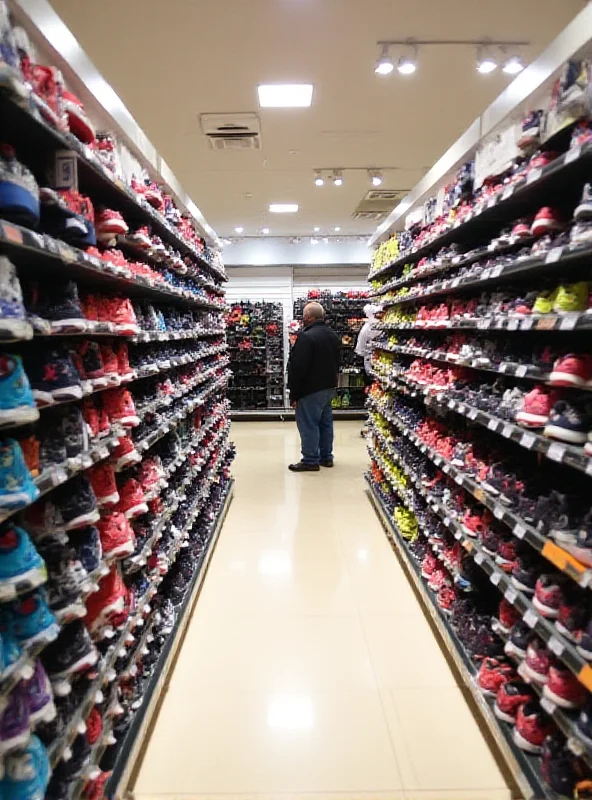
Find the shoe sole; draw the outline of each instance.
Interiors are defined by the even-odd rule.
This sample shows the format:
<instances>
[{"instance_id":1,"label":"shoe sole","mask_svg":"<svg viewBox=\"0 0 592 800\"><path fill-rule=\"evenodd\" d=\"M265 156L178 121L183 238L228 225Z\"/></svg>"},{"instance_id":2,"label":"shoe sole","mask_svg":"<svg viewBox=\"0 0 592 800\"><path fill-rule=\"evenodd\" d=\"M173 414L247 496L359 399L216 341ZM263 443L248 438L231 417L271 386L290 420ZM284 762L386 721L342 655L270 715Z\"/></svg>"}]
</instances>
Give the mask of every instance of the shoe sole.
<instances>
[{"instance_id":1,"label":"shoe sole","mask_svg":"<svg viewBox=\"0 0 592 800\"><path fill-rule=\"evenodd\" d=\"M29 323L24 320L18 320L2 319L0 322L0 332L3 340L7 340L11 339L18 340L29 340L33 338L33 328L30 323Z\"/></svg>"},{"instance_id":2,"label":"shoe sole","mask_svg":"<svg viewBox=\"0 0 592 800\"><path fill-rule=\"evenodd\" d=\"M34 723L43 722L50 722L56 717L57 713L53 700L50 700L49 702L36 712L30 712L30 721Z\"/></svg>"},{"instance_id":3,"label":"shoe sole","mask_svg":"<svg viewBox=\"0 0 592 800\"><path fill-rule=\"evenodd\" d=\"M51 678L52 681L59 680L77 672L84 670L86 668L94 666L97 662L99 657L97 650L90 652L72 664L68 666L68 668L58 673L52 673Z\"/></svg>"},{"instance_id":4,"label":"shoe sole","mask_svg":"<svg viewBox=\"0 0 592 800\"><path fill-rule=\"evenodd\" d=\"M13 408L0 410L0 426L18 424L26 424L34 422L39 419L39 412L37 408L33 406L22 406Z\"/></svg>"},{"instance_id":5,"label":"shoe sole","mask_svg":"<svg viewBox=\"0 0 592 800\"><path fill-rule=\"evenodd\" d=\"M115 461L114 467L116 471L120 471L128 465L140 462L142 459L141 455L136 451L134 453L130 453Z\"/></svg>"},{"instance_id":6,"label":"shoe sole","mask_svg":"<svg viewBox=\"0 0 592 800\"><path fill-rule=\"evenodd\" d=\"M548 681L548 676L536 672L530 667L526 661L523 661L519 668L518 673L519 675L523 671L529 680L538 685L542 686Z\"/></svg>"},{"instance_id":7,"label":"shoe sole","mask_svg":"<svg viewBox=\"0 0 592 800\"><path fill-rule=\"evenodd\" d=\"M58 622L62 624L67 620L80 619L86 615L86 608L83 602L78 603L74 603L64 608L58 610L52 609L53 612Z\"/></svg>"},{"instance_id":8,"label":"shoe sole","mask_svg":"<svg viewBox=\"0 0 592 800\"><path fill-rule=\"evenodd\" d=\"M139 516L148 512L148 505L145 503L141 503L136 505L125 511L125 515L127 519L130 519Z\"/></svg>"},{"instance_id":9,"label":"shoe sole","mask_svg":"<svg viewBox=\"0 0 592 800\"><path fill-rule=\"evenodd\" d=\"M570 701L556 694L551 690L549 688L547 684L543 688L543 695L554 703L561 708L566 709L574 709L579 707L579 704Z\"/></svg>"},{"instance_id":10,"label":"shoe sole","mask_svg":"<svg viewBox=\"0 0 592 800\"><path fill-rule=\"evenodd\" d=\"M526 656L526 651L516 647L509 639L504 646L504 651L507 655L514 656L524 659Z\"/></svg>"},{"instance_id":11,"label":"shoe sole","mask_svg":"<svg viewBox=\"0 0 592 800\"><path fill-rule=\"evenodd\" d=\"M120 496L118 492L115 492L111 494L101 497L97 497L97 504L100 506L113 505L119 502Z\"/></svg>"},{"instance_id":12,"label":"shoe sole","mask_svg":"<svg viewBox=\"0 0 592 800\"><path fill-rule=\"evenodd\" d=\"M512 575L511 580L512 585L517 589L522 592L530 595L534 594L534 588L529 587L519 581Z\"/></svg>"},{"instance_id":13,"label":"shoe sole","mask_svg":"<svg viewBox=\"0 0 592 800\"><path fill-rule=\"evenodd\" d=\"M130 541L120 545L114 548L103 553L103 557L107 559L112 559L125 556L131 555L134 553L135 549L134 543Z\"/></svg>"},{"instance_id":14,"label":"shoe sole","mask_svg":"<svg viewBox=\"0 0 592 800\"><path fill-rule=\"evenodd\" d=\"M141 331L140 327L136 324L130 323L125 324L115 324L115 330L119 333L129 335L138 335Z\"/></svg>"},{"instance_id":15,"label":"shoe sole","mask_svg":"<svg viewBox=\"0 0 592 800\"><path fill-rule=\"evenodd\" d=\"M519 412L516 416L516 422L527 427L544 427L548 421L548 416L532 414L527 412Z\"/></svg>"},{"instance_id":16,"label":"shoe sole","mask_svg":"<svg viewBox=\"0 0 592 800\"><path fill-rule=\"evenodd\" d=\"M63 529L67 531L77 528L92 524L99 520L100 516L99 512L96 509L91 512L76 517L64 524Z\"/></svg>"},{"instance_id":17,"label":"shoe sole","mask_svg":"<svg viewBox=\"0 0 592 800\"><path fill-rule=\"evenodd\" d=\"M538 599L535 595L532 599L532 603L539 613L546 618L551 619L556 619L559 615L559 609L557 609L547 606Z\"/></svg>"},{"instance_id":18,"label":"shoe sole","mask_svg":"<svg viewBox=\"0 0 592 800\"><path fill-rule=\"evenodd\" d=\"M47 581L47 569L44 567L35 567L28 571L13 577L3 578L0 584L0 601L3 601L12 599L22 592L29 591L43 584Z\"/></svg>"},{"instance_id":19,"label":"shoe sole","mask_svg":"<svg viewBox=\"0 0 592 800\"><path fill-rule=\"evenodd\" d=\"M546 425L544 429L544 435L569 444L585 444L587 441L587 432L571 431L558 425Z\"/></svg>"},{"instance_id":20,"label":"shoe sole","mask_svg":"<svg viewBox=\"0 0 592 800\"><path fill-rule=\"evenodd\" d=\"M520 749L532 754L540 754L542 750L542 746L535 745L529 742L520 734L515 727L513 733L513 738L514 742Z\"/></svg>"},{"instance_id":21,"label":"shoe sole","mask_svg":"<svg viewBox=\"0 0 592 800\"><path fill-rule=\"evenodd\" d=\"M12 750L19 749L26 746L30 739L30 732L29 729L11 738L0 741L0 755L10 752Z\"/></svg>"},{"instance_id":22,"label":"shoe sole","mask_svg":"<svg viewBox=\"0 0 592 800\"><path fill-rule=\"evenodd\" d=\"M51 394L53 401L55 402L63 400L70 400L81 399L83 395L83 391L81 386L72 386L68 387L64 387L54 390Z\"/></svg>"},{"instance_id":23,"label":"shoe sole","mask_svg":"<svg viewBox=\"0 0 592 800\"><path fill-rule=\"evenodd\" d=\"M506 713L501 710L496 701L493 706L493 710L496 717L501 720L514 726L516 722L516 718Z\"/></svg>"},{"instance_id":24,"label":"shoe sole","mask_svg":"<svg viewBox=\"0 0 592 800\"><path fill-rule=\"evenodd\" d=\"M38 643L49 643L55 640L59 634L60 630L60 626L56 623L53 623L46 628L31 637L23 639L20 643L29 646Z\"/></svg>"},{"instance_id":25,"label":"shoe sole","mask_svg":"<svg viewBox=\"0 0 592 800\"><path fill-rule=\"evenodd\" d=\"M0 497L0 511L7 510L17 510L26 506L33 502L39 496L39 492L35 487L35 493L33 494L24 491L11 493L2 494Z\"/></svg>"},{"instance_id":26,"label":"shoe sole","mask_svg":"<svg viewBox=\"0 0 592 800\"><path fill-rule=\"evenodd\" d=\"M80 318L74 318L70 319L65 319L50 321L52 332L56 333L72 331L75 332L85 332L88 328L88 321Z\"/></svg>"},{"instance_id":27,"label":"shoe sole","mask_svg":"<svg viewBox=\"0 0 592 800\"><path fill-rule=\"evenodd\" d=\"M117 418L114 418L114 421L121 423L125 427L135 427L139 425L140 421L139 417L130 415L129 416L125 416Z\"/></svg>"},{"instance_id":28,"label":"shoe sole","mask_svg":"<svg viewBox=\"0 0 592 800\"><path fill-rule=\"evenodd\" d=\"M586 386L587 382L584 378L574 374L557 371L552 371L550 374L550 384L554 386L563 387L573 387L571 386L581 387Z\"/></svg>"}]
</instances>

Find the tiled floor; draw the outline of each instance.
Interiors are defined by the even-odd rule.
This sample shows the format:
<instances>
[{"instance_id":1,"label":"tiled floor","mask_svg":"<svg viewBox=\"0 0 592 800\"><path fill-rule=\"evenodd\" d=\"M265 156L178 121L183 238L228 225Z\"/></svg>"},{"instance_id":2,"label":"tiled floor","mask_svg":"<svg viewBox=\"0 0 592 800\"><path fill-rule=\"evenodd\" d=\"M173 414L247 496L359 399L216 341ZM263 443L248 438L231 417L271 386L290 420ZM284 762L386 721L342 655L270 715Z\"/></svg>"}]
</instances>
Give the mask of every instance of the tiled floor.
<instances>
[{"instance_id":1,"label":"tiled floor","mask_svg":"<svg viewBox=\"0 0 592 800\"><path fill-rule=\"evenodd\" d=\"M298 458L298 439L293 423L240 423L232 427L239 454L235 466L236 492L135 788L136 800L199 798L342 800L508 800L510 794L453 677L364 492L363 472L367 458L358 422L337 423L336 468L316 474L291 475L285 465Z\"/></svg>"}]
</instances>

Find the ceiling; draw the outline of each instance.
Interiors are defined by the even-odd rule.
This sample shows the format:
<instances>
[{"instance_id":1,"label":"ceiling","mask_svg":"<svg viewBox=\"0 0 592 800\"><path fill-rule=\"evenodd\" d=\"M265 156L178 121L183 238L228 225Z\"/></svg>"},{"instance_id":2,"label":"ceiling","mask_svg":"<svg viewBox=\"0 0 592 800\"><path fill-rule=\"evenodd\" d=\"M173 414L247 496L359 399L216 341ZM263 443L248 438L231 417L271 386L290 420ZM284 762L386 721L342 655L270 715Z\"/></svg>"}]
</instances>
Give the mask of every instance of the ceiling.
<instances>
[{"instance_id":1,"label":"ceiling","mask_svg":"<svg viewBox=\"0 0 592 800\"><path fill-rule=\"evenodd\" d=\"M309 235L317 225L325 235L340 227L342 235L372 233L377 223L352 220L352 213L370 187L365 168L388 167L382 188L408 190L511 80L500 71L486 76L475 71L475 50L465 47L420 49L418 71L412 76L376 76L377 40L409 38L529 40L532 46L522 49L527 62L533 59L585 4L582 0L384 0L105 0L91 3L74 0L50 0L87 53L107 79L219 235L235 236L234 227L243 226L243 236L255 236L266 226L272 235ZM261 151L213 152L200 129L199 114L216 112L258 112L261 120L262 147ZM314 83L313 107L306 109L258 109L257 83ZM314 186L314 168L359 168L344 173L344 186ZM298 214L269 214L269 203L299 203Z\"/></svg>"}]
</instances>

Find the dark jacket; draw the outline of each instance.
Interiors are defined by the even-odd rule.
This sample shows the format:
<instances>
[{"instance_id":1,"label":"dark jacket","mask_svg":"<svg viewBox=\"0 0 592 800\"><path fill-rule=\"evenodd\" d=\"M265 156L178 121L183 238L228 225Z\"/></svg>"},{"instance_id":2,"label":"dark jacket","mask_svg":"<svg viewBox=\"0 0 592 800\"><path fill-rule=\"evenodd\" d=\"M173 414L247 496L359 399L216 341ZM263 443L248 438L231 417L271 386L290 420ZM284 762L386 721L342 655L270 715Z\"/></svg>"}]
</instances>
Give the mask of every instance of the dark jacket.
<instances>
[{"instance_id":1,"label":"dark jacket","mask_svg":"<svg viewBox=\"0 0 592 800\"><path fill-rule=\"evenodd\" d=\"M288 364L288 387L290 394L290 401L295 402L305 396L324 389L337 388L338 379L340 341L335 332L322 321L317 321L301 331L291 352Z\"/></svg>"}]
</instances>

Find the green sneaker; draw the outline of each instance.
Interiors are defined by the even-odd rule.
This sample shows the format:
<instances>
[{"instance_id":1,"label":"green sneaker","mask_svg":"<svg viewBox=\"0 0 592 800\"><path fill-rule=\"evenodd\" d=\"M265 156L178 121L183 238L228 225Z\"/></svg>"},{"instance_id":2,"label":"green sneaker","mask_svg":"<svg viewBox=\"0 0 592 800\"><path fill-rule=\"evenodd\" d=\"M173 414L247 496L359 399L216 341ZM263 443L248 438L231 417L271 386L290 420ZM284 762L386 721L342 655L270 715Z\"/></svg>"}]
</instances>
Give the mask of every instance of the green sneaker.
<instances>
[{"instance_id":1,"label":"green sneaker","mask_svg":"<svg viewBox=\"0 0 592 800\"><path fill-rule=\"evenodd\" d=\"M552 309L557 313L565 313L585 311L587 306L589 290L589 286L587 282L583 281L571 284L560 285L558 289L557 295Z\"/></svg>"},{"instance_id":2,"label":"green sneaker","mask_svg":"<svg viewBox=\"0 0 592 800\"><path fill-rule=\"evenodd\" d=\"M547 290L543 291L537 296L532 309L534 314L550 314L553 310L554 304L558 294L558 288L553 290Z\"/></svg>"}]
</instances>

